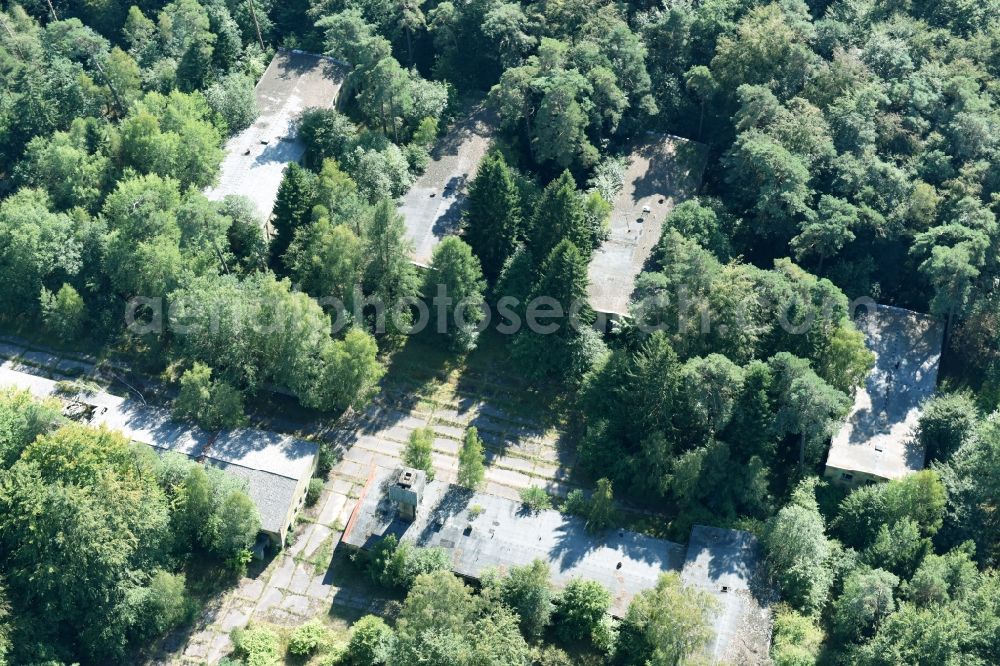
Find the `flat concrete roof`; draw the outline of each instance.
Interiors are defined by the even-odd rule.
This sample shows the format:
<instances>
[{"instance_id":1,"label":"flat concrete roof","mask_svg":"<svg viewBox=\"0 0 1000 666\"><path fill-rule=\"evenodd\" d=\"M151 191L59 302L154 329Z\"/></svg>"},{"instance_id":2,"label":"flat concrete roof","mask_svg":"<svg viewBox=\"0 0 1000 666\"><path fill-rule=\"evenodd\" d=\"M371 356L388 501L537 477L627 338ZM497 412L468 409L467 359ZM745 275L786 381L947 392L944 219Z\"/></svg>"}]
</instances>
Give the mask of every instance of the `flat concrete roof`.
<instances>
[{"instance_id":1,"label":"flat concrete roof","mask_svg":"<svg viewBox=\"0 0 1000 666\"><path fill-rule=\"evenodd\" d=\"M647 135L630 154L623 186L612 205L610 237L594 252L588 271L589 284L588 293L590 304L597 312L626 317L636 280L660 238L664 218L676 204L695 195L698 189L707 157L707 148L701 144L670 135ZM646 206L651 212L642 213Z\"/></svg>"},{"instance_id":2,"label":"flat concrete roof","mask_svg":"<svg viewBox=\"0 0 1000 666\"><path fill-rule=\"evenodd\" d=\"M719 604L714 620L714 637L707 649L707 657L711 663L732 664L770 664L769 651L771 636L771 614L767 602L770 596L763 579L762 554L758 540L749 532L696 525L692 529L681 577L684 584L710 592Z\"/></svg>"},{"instance_id":3,"label":"flat concrete roof","mask_svg":"<svg viewBox=\"0 0 1000 666\"><path fill-rule=\"evenodd\" d=\"M260 113L253 125L227 141L218 184L204 192L209 199L220 200L229 195L241 195L251 198L264 220L270 217L285 166L302 158L306 147L297 137L296 119L307 108L327 108L334 105L345 77L345 68L332 59L295 50L281 50L277 52L254 89Z\"/></svg>"},{"instance_id":4,"label":"flat concrete roof","mask_svg":"<svg viewBox=\"0 0 1000 666\"><path fill-rule=\"evenodd\" d=\"M414 523L402 522L388 496L388 490L398 475L398 471L377 467L343 536L343 542L358 548L367 548L388 534L422 547L441 547L451 553L453 572L477 580L488 567L506 568L529 564L537 558L549 563L553 585L562 587L575 577L598 581L613 595L612 614L622 617L635 594L655 586L661 573L681 570L685 549L683 545L631 532L612 530L596 536L588 532L582 519L550 510L533 513L526 511L519 502L483 493L475 493L438 481L428 482ZM468 508L479 505L483 513L472 519Z\"/></svg>"},{"instance_id":5,"label":"flat concrete roof","mask_svg":"<svg viewBox=\"0 0 1000 666\"><path fill-rule=\"evenodd\" d=\"M445 237L459 232L466 199L468 182L475 177L478 167L488 150L496 120L495 113L480 104L463 118L452 125L444 136L435 146L431 154L431 160L423 174L418 178L404 196L398 209L405 219L406 237L412 244L411 260L419 266L429 266L434 247Z\"/></svg>"},{"instance_id":6,"label":"flat concrete roof","mask_svg":"<svg viewBox=\"0 0 1000 666\"><path fill-rule=\"evenodd\" d=\"M206 455L218 460L298 480L311 476L318 447L314 443L288 435L275 432L244 428L220 432L206 451Z\"/></svg>"},{"instance_id":7,"label":"flat concrete roof","mask_svg":"<svg viewBox=\"0 0 1000 666\"><path fill-rule=\"evenodd\" d=\"M865 335L867 347L876 355L875 364L863 387L857 391L853 407L845 423L833 439L827 461L828 468L861 473L884 479L896 479L923 468L925 453L913 438L923 402L935 392L943 339L944 327L942 322L930 316L891 306L879 305L871 311L862 311L856 322Z\"/></svg>"},{"instance_id":8,"label":"flat concrete roof","mask_svg":"<svg viewBox=\"0 0 1000 666\"><path fill-rule=\"evenodd\" d=\"M16 369L10 360L0 365L0 386L10 386L29 391L37 398L57 397L65 401L82 403L94 407L89 423L96 427L103 427L120 432L131 441L143 444L162 452L176 452L217 467L247 482L247 493L259 509L264 531L279 533L295 499L295 489L300 481L311 476L318 449L316 444L286 435L254 429L223 430L215 436L196 426L175 421L168 410L102 391L67 396L58 394L57 381Z\"/></svg>"}]
</instances>

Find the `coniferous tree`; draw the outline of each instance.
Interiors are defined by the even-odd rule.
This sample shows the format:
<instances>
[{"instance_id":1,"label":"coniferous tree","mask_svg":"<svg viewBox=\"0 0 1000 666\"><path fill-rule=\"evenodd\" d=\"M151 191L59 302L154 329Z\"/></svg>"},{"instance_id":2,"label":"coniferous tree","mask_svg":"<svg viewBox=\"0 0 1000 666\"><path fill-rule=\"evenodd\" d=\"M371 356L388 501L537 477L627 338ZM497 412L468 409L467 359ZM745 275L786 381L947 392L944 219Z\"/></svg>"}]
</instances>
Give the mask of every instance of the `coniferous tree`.
<instances>
[{"instance_id":1,"label":"coniferous tree","mask_svg":"<svg viewBox=\"0 0 1000 666\"><path fill-rule=\"evenodd\" d=\"M459 455L458 484L470 489L477 489L482 483L485 475L483 445L475 427L470 427L465 434L462 448Z\"/></svg>"},{"instance_id":2,"label":"coniferous tree","mask_svg":"<svg viewBox=\"0 0 1000 666\"><path fill-rule=\"evenodd\" d=\"M295 235L295 231L309 222L313 198L314 180L313 174L294 162L286 167L273 209L272 224L274 231L270 249L271 265L275 268L283 267L283 258Z\"/></svg>"},{"instance_id":3,"label":"coniferous tree","mask_svg":"<svg viewBox=\"0 0 1000 666\"><path fill-rule=\"evenodd\" d=\"M520 224L520 195L509 169L502 155L498 153L485 158L469 188L468 206L465 216L466 221L465 238L481 261L484 275L491 284L498 278L506 260L515 250Z\"/></svg>"},{"instance_id":4,"label":"coniferous tree","mask_svg":"<svg viewBox=\"0 0 1000 666\"><path fill-rule=\"evenodd\" d=\"M529 305L534 301L541 316L536 318L538 325L534 331L530 321L520 330L514 343L514 355L526 372L537 379L581 377L586 370L595 350L589 325L594 315L587 302L587 260L570 240L562 240L551 252L541 267L540 276L531 291ZM554 324L555 328L548 332L542 330Z\"/></svg>"},{"instance_id":5,"label":"coniferous tree","mask_svg":"<svg viewBox=\"0 0 1000 666\"><path fill-rule=\"evenodd\" d=\"M589 258L592 249L593 235L586 222L583 201L576 188L576 184L569 171L564 171L561 176L554 180L545 188L537 205L527 243L536 258L548 257L550 252L564 239L573 243L585 260Z\"/></svg>"}]
</instances>

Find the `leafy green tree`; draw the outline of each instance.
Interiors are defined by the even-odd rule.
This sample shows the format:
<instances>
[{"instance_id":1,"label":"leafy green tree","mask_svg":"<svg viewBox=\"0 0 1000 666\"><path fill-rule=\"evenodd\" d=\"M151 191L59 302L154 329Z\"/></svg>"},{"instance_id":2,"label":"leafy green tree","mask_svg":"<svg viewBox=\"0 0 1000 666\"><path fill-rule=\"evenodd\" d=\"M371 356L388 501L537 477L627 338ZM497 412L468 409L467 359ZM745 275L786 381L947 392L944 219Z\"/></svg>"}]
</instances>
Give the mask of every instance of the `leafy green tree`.
<instances>
[{"instance_id":1,"label":"leafy green tree","mask_svg":"<svg viewBox=\"0 0 1000 666\"><path fill-rule=\"evenodd\" d=\"M577 163L587 166L593 165L598 159L598 151L590 142L586 132L588 118L577 97L585 92L589 84L578 72L568 71L553 77L549 87L542 97L532 128L532 143L534 156L539 163L552 162L558 167L567 168Z\"/></svg>"},{"instance_id":2,"label":"leafy green tree","mask_svg":"<svg viewBox=\"0 0 1000 666\"><path fill-rule=\"evenodd\" d=\"M660 575L655 588L643 591L634 597L622 622L613 662L625 666L652 664L676 664L695 657L713 639L712 618L717 603L707 592L682 585L678 574L671 572Z\"/></svg>"},{"instance_id":3,"label":"leafy green tree","mask_svg":"<svg viewBox=\"0 0 1000 666\"><path fill-rule=\"evenodd\" d=\"M294 656L301 658L307 658L313 655L320 647L329 642L331 631L318 619L312 619L294 629L288 639L288 652Z\"/></svg>"},{"instance_id":4,"label":"leafy green tree","mask_svg":"<svg viewBox=\"0 0 1000 666\"><path fill-rule=\"evenodd\" d=\"M158 637L190 618L193 608L192 601L188 596L186 588L186 578L184 574L174 574L160 568L152 574L148 585L141 596L141 610L146 619L144 623L147 628L149 637Z\"/></svg>"},{"instance_id":5,"label":"leafy green tree","mask_svg":"<svg viewBox=\"0 0 1000 666\"><path fill-rule=\"evenodd\" d=\"M887 666L894 663L924 664L966 663L971 659L976 659L974 647L976 628L970 621L969 616L954 606L942 608L918 608L910 604L903 604L897 612L892 614L883 622L874 638L860 647L855 658L858 664L866 666Z\"/></svg>"},{"instance_id":6,"label":"leafy green tree","mask_svg":"<svg viewBox=\"0 0 1000 666\"><path fill-rule=\"evenodd\" d=\"M1000 557L1000 551L997 547L1000 525L996 513L1000 487L1000 426L993 419L986 419L977 430L977 435L961 446L947 463L936 468L947 491L948 503L947 542L956 544L968 540L975 542L978 556L981 561L995 563ZM927 503L935 510L938 506L936 501ZM938 494L934 493L930 496L936 500Z\"/></svg>"},{"instance_id":7,"label":"leafy green tree","mask_svg":"<svg viewBox=\"0 0 1000 666\"><path fill-rule=\"evenodd\" d=\"M485 476L483 443L475 427L470 427L466 431L459 455L459 462L457 483L462 486L474 490L481 486Z\"/></svg>"},{"instance_id":8,"label":"leafy green tree","mask_svg":"<svg viewBox=\"0 0 1000 666\"><path fill-rule=\"evenodd\" d=\"M430 427L423 427L415 430L411 433L402 458L405 465L425 471L429 480L433 478L435 473L432 456L434 433Z\"/></svg>"},{"instance_id":9,"label":"leafy green tree","mask_svg":"<svg viewBox=\"0 0 1000 666\"><path fill-rule=\"evenodd\" d=\"M179 391L174 403L174 413L181 418L190 420L209 430L237 427L246 421L242 395L239 391L224 381L212 380L212 368L200 362L195 362L192 367L184 372L179 383Z\"/></svg>"},{"instance_id":10,"label":"leafy green tree","mask_svg":"<svg viewBox=\"0 0 1000 666\"><path fill-rule=\"evenodd\" d=\"M505 577L493 572L485 577L484 584L488 595L494 595L518 614L522 631L529 637L540 637L549 623L554 609L549 567L545 560L537 559L530 564L522 566L511 566Z\"/></svg>"},{"instance_id":11,"label":"leafy green tree","mask_svg":"<svg viewBox=\"0 0 1000 666\"><path fill-rule=\"evenodd\" d=\"M710 102L716 93L718 86L709 68L703 65L698 65L688 70L684 75L684 80L687 90L697 98L700 106L697 138L701 140L703 130L706 105Z\"/></svg>"},{"instance_id":12,"label":"leafy green tree","mask_svg":"<svg viewBox=\"0 0 1000 666\"><path fill-rule=\"evenodd\" d=\"M863 333L852 324L844 322L835 327L822 343L814 361L817 374L838 390L848 395L861 386L874 365L875 356L866 346Z\"/></svg>"},{"instance_id":13,"label":"leafy green tree","mask_svg":"<svg viewBox=\"0 0 1000 666\"><path fill-rule=\"evenodd\" d=\"M919 606L924 607L936 604L943 604L969 594L978 583L979 573L973 558L974 544L967 542L943 555L930 553L925 557L911 578L903 587L907 598Z\"/></svg>"},{"instance_id":14,"label":"leafy green tree","mask_svg":"<svg viewBox=\"0 0 1000 666\"><path fill-rule=\"evenodd\" d=\"M817 56L807 47L811 34L811 22L807 19L805 5L787 7L779 4L772 4L751 9L737 24L734 35L720 35L711 64L711 70L722 91L732 95L742 83L771 84L779 97L789 97L801 88Z\"/></svg>"},{"instance_id":15,"label":"leafy green tree","mask_svg":"<svg viewBox=\"0 0 1000 666\"><path fill-rule=\"evenodd\" d=\"M268 243L263 232L264 223L252 200L241 195L226 195L219 212L231 222L227 234L229 252L233 255L244 273L263 270L268 265Z\"/></svg>"},{"instance_id":16,"label":"leafy green tree","mask_svg":"<svg viewBox=\"0 0 1000 666\"><path fill-rule=\"evenodd\" d=\"M81 655L81 659L105 663L123 660L128 639L136 634L138 617L129 611L129 597L142 595L153 566L165 558L169 516L166 498L149 467L150 459L141 457L123 436L73 423L28 444L18 460L0 482L0 542L3 546L5 568L9 573L11 601L24 621L46 627L46 635L64 652Z\"/></svg>"},{"instance_id":17,"label":"leafy green tree","mask_svg":"<svg viewBox=\"0 0 1000 666\"><path fill-rule=\"evenodd\" d=\"M379 382L385 373L385 366L379 361L377 344L372 336L358 328L351 328L342 339L324 342L319 353L321 367L318 377L307 378L308 383L304 388L303 404L316 409L329 410L354 408L359 409L368 403L377 392Z\"/></svg>"},{"instance_id":18,"label":"leafy green tree","mask_svg":"<svg viewBox=\"0 0 1000 666\"><path fill-rule=\"evenodd\" d=\"M611 595L599 582L577 578L570 581L557 598L556 615L553 624L561 640L568 644L596 643L595 638L600 636L612 599Z\"/></svg>"},{"instance_id":19,"label":"leafy green tree","mask_svg":"<svg viewBox=\"0 0 1000 666\"><path fill-rule=\"evenodd\" d=\"M85 304L77 291L70 285L64 283L60 289L54 294L43 287L40 298L42 318L46 328L62 340L71 341L79 337L86 315Z\"/></svg>"},{"instance_id":20,"label":"leafy green tree","mask_svg":"<svg viewBox=\"0 0 1000 666\"><path fill-rule=\"evenodd\" d=\"M0 273L6 277L7 286L0 297L6 312L11 313L28 310L32 302L36 303L46 279L54 275L70 276L78 271L80 262L80 244L74 237L72 221L66 214L49 212L49 199L42 190L22 189L0 203Z\"/></svg>"},{"instance_id":21,"label":"leafy green tree","mask_svg":"<svg viewBox=\"0 0 1000 666\"><path fill-rule=\"evenodd\" d=\"M315 177L296 163L290 163L285 169L274 204L271 223L275 231L270 248L272 266L282 266L287 251L292 242L297 230L310 224L314 194Z\"/></svg>"},{"instance_id":22,"label":"leafy green tree","mask_svg":"<svg viewBox=\"0 0 1000 666\"><path fill-rule=\"evenodd\" d=\"M530 486L519 491L520 498L523 505L534 512L550 509L552 505L552 498L544 488L537 486Z\"/></svg>"},{"instance_id":23,"label":"leafy green tree","mask_svg":"<svg viewBox=\"0 0 1000 666\"><path fill-rule=\"evenodd\" d=\"M908 476L882 484L857 489L842 501L838 510L835 526L846 545L861 549L870 545L877 535L880 526L891 526L907 519L911 520L918 526L920 535L930 537L937 533L943 523L947 497L945 487L938 473L933 470L924 470Z\"/></svg>"},{"instance_id":24,"label":"leafy green tree","mask_svg":"<svg viewBox=\"0 0 1000 666\"><path fill-rule=\"evenodd\" d=\"M470 589L447 570L418 576L408 594L396 625L397 639L389 664L429 663L463 663L471 651L468 641L468 631L476 616L476 604Z\"/></svg>"},{"instance_id":25,"label":"leafy green tree","mask_svg":"<svg viewBox=\"0 0 1000 666\"><path fill-rule=\"evenodd\" d=\"M899 584L899 579L890 573L880 569L860 569L850 574L843 583L843 590L834 603L833 608L834 617L833 624L835 632L844 639L857 641L876 632L881 622L896 609L894 590Z\"/></svg>"},{"instance_id":26,"label":"leafy green tree","mask_svg":"<svg viewBox=\"0 0 1000 666\"><path fill-rule=\"evenodd\" d=\"M831 545L825 533L825 525L813 495L812 484L808 478L800 483L793 496L792 502L785 506L768 523L763 540L769 566L776 577L784 599L795 609L808 615L817 613L826 603L833 576L828 563L831 553Z\"/></svg>"},{"instance_id":27,"label":"leafy green tree","mask_svg":"<svg viewBox=\"0 0 1000 666\"><path fill-rule=\"evenodd\" d=\"M831 435L833 429L847 412L850 406L849 397L829 385L813 372L808 363L786 352L781 352L768 361L774 369L780 398L776 424L788 433L799 435L799 470L804 471L807 449L815 449L823 440Z\"/></svg>"},{"instance_id":28,"label":"leafy green tree","mask_svg":"<svg viewBox=\"0 0 1000 666\"><path fill-rule=\"evenodd\" d=\"M493 666L505 666L509 664L520 666L528 666L534 662L534 651L525 640L519 628L519 619L517 614L503 605L486 610L476 622L469 637L472 652L471 663Z\"/></svg>"},{"instance_id":29,"label":"leafy green tree","mask_svg":"<svg viewBox=\"0 0 1000 666\"><path fill-rule=\"evenodd\" d=\"M314 210L314 217L321 218L326 215L333 223L345 225L359 237L363 237L368 228L371 215L370 206L361 197L357 184L339 165L334 159L324 159L316 180L316 206Z\"/></svg>"},{"instance_id":30,"label":"leafy green tree","mask_svg":"<svg viewBox=\"0 0 1000 666\"><path fill-rule=\"evenodd\" d=\"M336 299L348 313L354 310L354 298L355 288L360 286L365 261L363 241L345 224L333 224L325 216L314 222L299 228L285 256L285 263L291 276L307 293L321 299Z\"/></svg>"},{"instance_id":31,"label":"leafy green tree","mask_svg":"<svg viewBox=\"0 0 1000 666\"><path fill-rule=\"evenodd\" d=\"M851 228L858 224L858 212L856 207L844 200L822 194L819 200L815 218L803 220L800 226L800 233L792 239L791 245L800 261L804 256L815 255L819 258L817 271L822 272L824 261L838 252L847 244L856 238Z\"/></svg>"},{"instance_id":32,"label":"leafy green tree","mask_svg":"<svg viewBox=\"0 0 1000 666\"><path fill-rule=\"evenodd\" d=\"M947 224L918 235L910 251L910 255L923 259L917 269L934 290L929 305L933 314L946 317L946 335L950 333L954 317L964 309L971 295L974 281L980 276L984 258L984 252L989 245L986 234L982 231L956 224Z\"/></svg>"},{"instance_id":33,"label":"leafy green tree","mask_svg":"<svg viewBox=\"0 0 1000 666\"><path fill-rule=\"evenodd\" d=\"M426 275L423 291L425 296L432 304L432 314L431 319L435 332L446 337L451 347L463 351L473 350L478 334L477 327L483 316L482 307L484 303L483 295L486 287L479 261L465 242L455 236L449 236L441 241L434 249L429 269Z\"/></svg>"},{"instance_id":34,"label":"leafy green tree","mask_svg":"<svg viewBox=\"0 0 1000 666\"><path fill-rule=\"evenodd\" d=\"M124 164L143 174L155 174L176 179L182 187L195 186L201 188L209 185L215 180L223 154L221 134L210 120L212 111L201 94L188 94L175 90L166 95L151 91L133 105L120 125L120 157ZM196 4L194 0L182 0Z\"/></svg>"},{"instance_id":35,"label":"leafy green tree","mask_svg":"<svg viewBox=\"0 0 1000 666\"><path fill-rule=\"evenodd\" d=\"M789 240L802 220L811 220L814 214L810 207L813 193L809 185L810 175L802 159L768 136L757 130L751 130L741 134L725 158L726 180L732 191L733 197L755 220L754 232L762 236L784 240Z\"/></svg>"},{"instance_id":36,"label":"leafy green tree","mask_svg":"<svg viewBox=\"0 0 1000 666\"><path fill-rule=\"evenodd\" d=\"M320 168L325 160L330 159L342 162L354 149L358 140L358 129L346 116L334 109L313 108L303 112L299 121L299 135L306 147L304 159L305 165L312 169Z\"/></svg>"},{"instance_id":37,"label":"leafy green tree","mask_svg":"<svg viewBox=\"0 0 1000 666\"><path fill-rule=\"evenodd\" d=\"M7 469L19 458L23 450L39 436L53 428L60 418L60 406L56 400L37 401L29 393L11 388L0 389L0 467Z\"/></svg>"},{"instance_id":38,"label":"leafy green tree","mask_svg":"<svg viewBox=\"0 0 1000 666\"><path fill-rule=\"evenodd\" d=\"M813 619L782 606L774 616L774 637L771 649L771 658L776 666L813 666L816 662L825 636Z\"/></svg>"},{"instance_id":39,"label":"leafy green tree","mask_svg":"<svg viewBox=\"0 0 1000 666\"><path fill-rule=\"evenodd\" d=\"M344 658L345 662L354 666L364 666L386 664L392 652L395 640L395 634L382 618L372 615L365 615L351 626L351 635Z\"/></svg>"},{"instance_id":40,"label":"leafy green tree","mask_svg":"<svg viewBox=\"0 0 1000 666\"><path fill-rule=\"evenodd\" d=\"M80 206L92 211L99 202L108 184L111 168L110 160L105 154L88 150L83 122L76 122L71 132L57 132L51 135L34 137L27 145L23 159L17 166L15 172L20 182L29 187L44 189L51 197L54 207L60 210L67 210L75 206Z\"/></svg>"},{"instance_id":41,"label":"leafy green tree","mask_svg":"<svg viewBox=\"0 0 1000 666\"><path fill-rule=\"evenodd\" d=\"M395 308L417 297L419 287L415 270L409 259L410 244L405 237L405 228L402 216L397 213L391 201L385 199L376 206L372 225L366 240L365 251L369 260L364 275L364 291L382 303L385 308ZM408 309L393 318L393 326L405 327L409 325Z\"/></svg>"},{"instance_id":42,"label":"leafy green tree","mask_svg":"<svg viewBox=\"0 0 1000 666\"><path fill-rule=\"evenodd\" d=\"M252 501L243 491L235 491L227 494L212 517L213 538L211 544L212 551L221 559L227 562L231 567L236 568L239 564L241 555L249 550L261 529L260 514Z\"/></svg>"},{"instance_id":43,"label":"leafy green tree","mask_svg":"<svg viewBox=\"0 0 1000 666\"><path fill-rule=\"evenodd\" d=\"M108 227L104 264L112 287L124 297L136 296L159 297L166 295L177 286L190 257L206 250L205 245L183 252L179 242L180 232L177 220L177 210L181 207L177 181L153 174L121 180L105 200L102 210L102 216Z\"/></svg>"},{"instance_id":44,"label":"leafy green tree","mask_svg":"<svg viewBox=\"0 0 1000 666\"><path fill-rule=\"evenodd\" d=\"M960 392L936 395L923 406L918 425L917 439L924 448L928 460L947 461L976 431L978 420L978 410L972 396L967 393Z\"/></svg>"},{"instance_id":45,"label":"leafy green tree","mask_svg":"<svg viewBox=\"0 0 1000 666\"><path fill-rule=\"evenodd\" d=\"M860 560L870 566L877 566L903 578L909 578L915 571L919 563L933 548L930 539L923 536L920 527L914 519L906 517L890 525L882 525L878 527L872 544L862 552Z\"/></svg>"},{"instance_id":46,"label":"leafy green tree","mask_svg":"<svg viewBox=\"0 0 1000 666\"><path fill-rule=\"evenodd\" d=\"M743 370L727 358L719 354L711 354L703 358L694 358L687 361L681 369L684 394L691 426L696 432L710 436L722 431L728 424L736 407L736 402L742 390L744 378Z\"/></svg>"},{"instance_id":47,"label":"leafy green tree","mask_svg":"<svg viewBox=\"0 0 1000 666\"><path fill-rule=\"evenodd\" d=\"M720 260L728 259L732 253L730 237L735 230L736 223L717 200L699 198L681 202L671 209L664 220L664 227L674 230L686 239L695 241L704 248L711 251ZM667 245L673 236L663 233L654 251L654 257L665 257L669 249Z\"/></svg>"},{"instance_id":48,"label":"leafy green tree","mask_svg":"<svg viewBox=\"0 0 1000 666\"><path fill-rule=\"evenodd\" d=\"M232 640L234 647L234 651L247 665L262 666L268 666L278 663L281 658L280 639L274 631L263 626L257 626L251 625L244 629L238 629L232 633Z\"/></svg>"},{"instance_id":49,"label":"leafy green tree","mask_svg":"<svg viewBox=\"0 0 1000 666\"><path fill-rule=\"evenodd\" d=\"M514 252L521 226L520 212L521 204L520 193L502 154L497 152L486 156L469 186L466 209L464 213L465 221L464 237L481 261L484 275L490 284L495 283L506 261Z\"/></svg>"},{"instance_id":50,"label":"leafy green tree","mask_svg":"<svg viewBox=\"0 0 1000 666\"><path fill-rule=\"evenodd\" d=\"M377 348L371 336L360 330L350 329L340 341L330 338L331 322L318 303L303 293L292 291L290 281L277 281L272 273L254 273L241 281L229 276L197 279L171 296L171 313L185 325L185 334L174 339L185 357L211 365L225 378L250 391L258 389L261 382L272 382L293 392L305 406L315 409L330 410L362 405L371 397L384 370L377 356Z\"/></svg>"},{"instance_id":51,"label":"leafy green tree","mask_svg":"<svg viewBox=\"0 0 1000 666\"><path fill-rule=\"evenodd\" d=\"M243 73L237 72L232 72L222 77L207 88L205 95L208 104L216 114L222 118L230 136L237 134L253 124L257 117L259 112L256 99L253 81Z\"/></svg>"}]
</instances>

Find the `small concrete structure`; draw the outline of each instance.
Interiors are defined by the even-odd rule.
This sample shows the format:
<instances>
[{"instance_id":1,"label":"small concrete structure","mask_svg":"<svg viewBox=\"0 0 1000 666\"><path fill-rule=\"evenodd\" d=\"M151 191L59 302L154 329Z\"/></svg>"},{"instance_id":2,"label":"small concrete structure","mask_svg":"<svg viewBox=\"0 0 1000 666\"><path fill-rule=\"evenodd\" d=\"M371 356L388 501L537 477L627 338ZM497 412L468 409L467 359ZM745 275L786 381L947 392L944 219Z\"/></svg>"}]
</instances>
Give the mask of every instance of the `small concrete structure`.
<instances>
[{"instance_id":1,"label":"small concrete structure","mask_svg":"<svg viewBox=\"0 0 1000 666\"><path fill-rule=\"evenodd\" d=\"M254 89L260 114L253 125L227 141L218 184L206 190L205 195L212 200L221 200L228 195L241 195L251 198L265 222L270 217L285 167L290 163L300 161L305 151L305 146L297 137L296 120L303 111L310 108L328 108L334 105L345 77L346 68L333 59L296 50L279 49Z\"/></svg>"},{"instance_id":2,"label":"small concrete structure","mask_svg":"<svg viewBox=\"0 0 1000 666\"><path fill-rule=\"evenodd\" d=\"M413 245L411 257L413 263L425 267L429 265L434 248L444 237L457 234L460 230L466 199L468 183L474 178L481 162L488 150L496 121L496 114L480 103L469 114L450 127L446 134L436 145L431 154L431 160L423 174L419 177L404 196L398 210L404 216L407 240Z\"/></svg>"},{"instance_id":3,"label":"small concrete structure","mask_svg":"<svg viewBox=\"0 0 1000 666\"><path fill-rule=\"evenodd\" d=\"M149 446L160 452L175 452L220 469L244 481L247 494L257 507L261 518L261 530L281 546L304 499L317 462L318 447L313 443L286 435L253 429L224 430L213 435L195 426L175 421L167 410L101 391L83 392L70 395L60 392L57 381L15 369L10 361L0 364L0 387L9 386L28 391L38 398L58 398L92 425L120 432L131 441Z\"/></svg>"},{"instance_id":4,"label":"small concrete structure","mask_svg":"<svg viewBox=\"0 0 1000 666\"><path fill-rule=\"evenodd\" d=\"M770 663L769 652L771 637L771 613L768 606L771 594L763 578L762 554L759 542L752 534L742 531L695 525L691 532L681 578L686 585L709 592L719 604L714 623L714 638L708 647L706 657L710 663L750 665Z\"/></svg>"},{"instance_id":5,"label":"small concrete structure","mask_svg":"<svg viewBox=\"0 0 1000 666\"><path fill-rule=\"evenodd\" d=\"M630 154L623 186L613 204L610 222L610 235L594 253L589 266L588 300L595 311L614 317L627 317L635 282L660 238L664 219L676 204L695 195L700 185L707 154L706 146L677 137L650 134Z\"/></svg>"},{"instance_id":6,"label":"small concrete structure","mask_svg":"<svg viewBox=\"0 0 1000 666\"><path fill-rule=\"evenodd\" d=\"M399 474L396 483L389 488L389 497L396 505L400 517L407 522L415 522L417 509L421 501L426 483L426 473L422 470L418 470L410 468L404 468Z\"/></svg>"},{"instance_id":7,"label":"small concrete structure","mask_svg":"<svg viewBox=\"0 0 1000 666\"><path fill-rule=\"evenodd\" d=\"M865 335L867 347L876 355L875 364L863 387L857 391L853 407L844 425L833 438L826 463L825 476L838 483L852 485L899 478L924 468L925 452L913 438L923 402L934 394L943 341L943 324L934 317L891 306L877 305L871 310L863 311L856 321Z\"/></svg>"}]
</instances>

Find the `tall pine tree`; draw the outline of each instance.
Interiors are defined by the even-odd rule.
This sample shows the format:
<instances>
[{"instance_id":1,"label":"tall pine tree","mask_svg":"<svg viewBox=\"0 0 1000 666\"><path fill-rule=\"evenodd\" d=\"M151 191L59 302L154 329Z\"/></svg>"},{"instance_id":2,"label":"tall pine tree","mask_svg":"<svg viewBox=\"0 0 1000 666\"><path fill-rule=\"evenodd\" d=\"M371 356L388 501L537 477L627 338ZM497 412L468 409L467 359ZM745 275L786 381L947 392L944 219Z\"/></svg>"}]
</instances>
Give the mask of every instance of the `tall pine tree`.
<instances>
[{"instance_id":1,"label":"tall pine tree","mask_svg":"<svg viewBox=\"0 0 1000 666\"><path fill-rule=\"evenodd\" d=\"M311 212L314 196L315 178L313 174L296 163L290 163L285 169L275 202L271 222L275 232L270 244L270 263L277 272L283 272L283 259L294 237L296 230L309 222L311 218Z\"/></svg>"},{"instance_id":2,"label":"tall pine tree","mask_svg":"<svg viewBox=\"0 0 1000 666\"><path fill-rule=\"evenodd\" d=\"M562 240L568 240L574 245L585 261L589 259L593 246L593 235L588 226L584 212L584 202L576 188L576 184L568 169L545 188L536 207L528 239L528 245L535 257L548 257L550 253Z\"/></svg>"},{"instance_id":3,"label":"tall pine tree","mask_svg":"<svg viewBox=\"0 0 1000 666\"><path fill-rule=\"evenodd\" d=\"M537 302L541 316L536 321L541 326L557 325L553 332L532 331L529 324L523 325L514 342L514 356L526 373L537 379L563 379L581 376L585 372L594 331L587 326L593 321L593 312L587 302L587 259L571 241L565 239L558 243L541 266L539 277L531 292L531 301ZM561 317L543 314L550 311L540 299L554 299L561 311Z\"/></svg>"},{"instance_id":4,"label":"tall pine tree","mask_svg":"<svg viewBox=\"0 0 1000 666\"><path fill-rule=\"evenodd\" d=\"M500 274L507 258L514 252L520 227L520 194L503 156L498 153L485 158L469 188L468 205L465 215L466 224L465 238L482 263L483 272L490 284L494 283Z\"/></svg>"}]
</instances>

